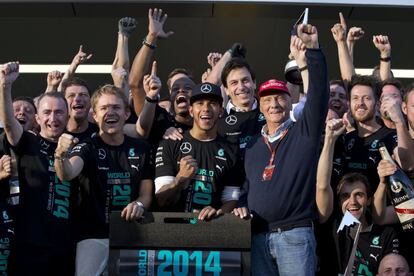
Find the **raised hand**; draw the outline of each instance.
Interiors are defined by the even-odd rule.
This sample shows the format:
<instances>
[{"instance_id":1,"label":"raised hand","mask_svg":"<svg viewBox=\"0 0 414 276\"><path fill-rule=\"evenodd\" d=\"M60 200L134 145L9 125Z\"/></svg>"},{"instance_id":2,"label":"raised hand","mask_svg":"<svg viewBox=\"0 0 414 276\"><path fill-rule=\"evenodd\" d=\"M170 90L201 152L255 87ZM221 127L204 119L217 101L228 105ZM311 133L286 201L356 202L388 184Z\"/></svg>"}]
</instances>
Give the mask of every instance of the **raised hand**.
<instances>
[{"instance_id":1,"label":"raised hand","mask_svg":"<svg viewBox=\"0 0 414 276\"><path fill-rule=\"evenodd\" d=\"M134 18L128 17L124 17L119 20L118 25L119 33L126 36L126 37L130 37L130 36L136 28L137 26L137 22Z\"/></svg>"},{"instance_id":2,"label":"raised hand","mask_svg":"<svg viewBox=\"0 0 414 276\"><path fill-rule=\"evenodd\" d=\"M298 37L295 35L296 36L291 36L290 49L290 57L293 57L296 61L299 67L302 67L306 65L306 56L305 58L306 47L302 40Z\"/></svg>"},{"instance_id":3,"label":"raised hand","mask_svg":"<svg viewBox=\"0 0 414 276\"><path fill-rule=\"evenodd\" d=\"M11 62L1 65L0 70L0 85L4 86L8 86L14 83L14 82L17 78L19 75L19 63L17 62Z\"/></svg>"},{"instance_id":4,"label":"raised hand","mask_svg":"<svg viewBox=\"0 0 414 276\"><path fill-rule=\"evenodd\" d=\"M382 35L374 35L373 38L373 42L375 46L380 52L382 58L385 58L390 56L391 54L391 45L388 36Z\"/></svg>"},{"instance_id":5,"label":"raised hand","mask_svg":"<svg viewBox=\"0 0 414 276\"><path fill-rule=\"evenodd\" d=\"M75 56L72 61L72 64L77 66L89 60L92 56L92 54L88 54L84 52L83 51L83 45L80 45L78 53Z\"/></svg>"},{"instance_id":6,"label":"raised hand","mask_svg":"<svg viewBox=\"0 0 414 276\"><path fill-rule=\"evenodd\" d=\"M297 29L298 35L298 36L302 41L305 45L307 49L312 49L319 48L318 35L316 27L311 25L307 25L299 24ZM305 31L306 28L306 33Z\"/></svg>"},{"instance_id":7,"label":"raised hand","mask_svg":"<svg viewBox=\"0 0 414 276\"><path fill-rule=\"evenodd\" d=\"M58 157L66 157L66 156L69 151L74 145L78 143L79 139L67 133L63 133L59 138L57 147L55 151L55 156Z\"/></svg>"},{"instance_id":8,"label":"raised hand","mask_svg":"<svg viewBox=\"0 0 414 276\"><path fill-rule=\"evenodd\" d=\"M150 34L160 39L167 38L173 34L175 33L171 31L167 32L164 31L164 25L166 21L167 17L167 16L166 12L163 16L162 11L162 9L149 9L148 15L149 23L149 34Z\"/></svg>"},{"instance_id":9,"label":"raised hand","mask_svg":"<svg viewBox=\"0 0 414 276\"><path fill-rule=\"evenodd\" d=\"M157 75L157 64L155 60L152 65L151 75L145 75L143 80L144 88L145 92L147 96L148 97L152 99L156 99L158 96L161 89L161 82L158 76Z\"/></svg>"},{"instance_id":10,"label":"raised hand","mask_svg":"<svg viewBox=\"0 0 414 276\"><path fill-rule=\"evenodd\" d=\"M207 61L210 66L213 67L217 64L218 61L222 58L222 54L220 53L215 52L211 52L207 57Z\"/></svg>"},{"instance_id":11,"label":"raised hand","mask_svg":"<svg viewBox=\"0 0 414 276\"><path fill-rule=\"evenodd\" d=\"M332 34L336 42L344 41L346 40L346 36L347 26L344 17L340 11L339 15L340 19L340 23L336 23L331 29Z\"/></svg>"},{"instance_id":12,"label":"raised hand","mask_svg":"<svg viewBox=\"0 0 414 276\"><path fill-rule=\"evenodd\" d=\"M335 139L341 135L345 131L346 127L342 119L331 119L326 122L325 135L331 137Z\"/></svg>"},{"instance_id":13,"label":"raised hand","mask_svg":"<svg viewBox=\"0 0 414 276\"><path fill-rule=\"evenodd\" d=\"M245 47L240 43L237 42L233 44L229 51L230 51L232 57L239 57L244 58L246 57L246 53L247 51Z\"/></svg>"},{"instance_id":14,"label":"raised hand","mask_svg":"<svg viewBox=\"0 0 414 276\"><path fill-rule=\"evenodd\" d=\"M52 87L55 89L57 88L62 80L63 75L64 74L59 71L55 70L48 73L47 78L47 85L48 87Z\"/></svg>"},{"instance_id":15,"label":"raised hand","mask_svg":"<svg viewBox=\"0 0 414 276\"><path fill-rule=\"evenodd\" d=\"M350 42L354 42L359 40L364 36L364 32L362 28L360 27L353 27L349 29L347 37L347 41Z\"/></svg>"},{"instance_id":16,"label":"raised hand","mask_svg":"<svg viewBox=\"0 0 414 276\"><path fill-rule=\"evenodd\" d=\"M115 86L119 88L125 87L123 86L127 84L128 71L124 69L126 68L120 67L116 68L113 66L111 71L111 75Z\"/></svg>"},{"instance_id":17,"label":"raised hand","mask_svg":"<svg viewBox=\"0 0 414 276\"><path fill-rule=\"evenodd\" d=\"M0 180L2 180L10 176L11 174L11 157L8 155L3 155L0 159Z\"/></svg>"},{"instance_id":18,"label":"raised hand","mask_svg":"<svg viewBox=\"0 0 414 276\"><path fill-rule=\"evenodd\" d=\"M391 120L395 123L400 123L404 121L404 117L402 113L401 104L395 99L390 96L385 96L381 98L381 102L380 109L383 113L385 117Z\"/></svg>"}]
</instances>

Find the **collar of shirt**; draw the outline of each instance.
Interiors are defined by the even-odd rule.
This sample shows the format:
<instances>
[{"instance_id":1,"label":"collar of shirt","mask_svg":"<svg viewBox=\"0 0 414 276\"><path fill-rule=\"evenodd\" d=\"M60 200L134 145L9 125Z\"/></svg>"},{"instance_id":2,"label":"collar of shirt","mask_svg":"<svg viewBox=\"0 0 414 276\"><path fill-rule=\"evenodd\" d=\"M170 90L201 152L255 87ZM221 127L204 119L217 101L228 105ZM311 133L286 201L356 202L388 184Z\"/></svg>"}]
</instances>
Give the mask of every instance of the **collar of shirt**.
<instances>
[{"instance_id":1,"label":"collar of shirt","mask_svg":"<svg viewBox=\"0 0 414 276\"><path fill-rule=\"evenodd\" d=\"M229 100L226 106L226 110L227 114L231 114L230 113L232 110L236 112L245 112L244 110L240 108L235 106L231 101L232 100ZM250 110L255 110L258 106L257 100L254 97L254 104L253 102L252 109Z\"/></svg>"},{"instance_id":2,"label":"collar of shirt","mask_svg":"<svg viewBox=\"0 0 414 276\"><path fill-rule=\"evenodd\" d=\"M293 123L291 119L289 119L283 123L282 124L273 135L269 135L268 133L268 129L267 124L262 127L261 133L263 137L267 138L267 139L271 144L279 139L280 139L283 134L284 131Z\"/></svg>"}]
</instances>

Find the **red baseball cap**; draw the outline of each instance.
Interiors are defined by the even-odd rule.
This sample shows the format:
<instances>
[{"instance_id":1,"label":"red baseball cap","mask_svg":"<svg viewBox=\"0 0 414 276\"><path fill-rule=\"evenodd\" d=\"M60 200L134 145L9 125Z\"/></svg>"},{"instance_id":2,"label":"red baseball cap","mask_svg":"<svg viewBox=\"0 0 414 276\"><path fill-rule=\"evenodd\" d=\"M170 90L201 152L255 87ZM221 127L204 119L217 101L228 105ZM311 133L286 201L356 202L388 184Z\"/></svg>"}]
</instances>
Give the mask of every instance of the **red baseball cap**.
<instances>
[{"instance_id":1,"label":"red baseball cap","mask_svg":"<svg viewBox=\"0 0 414 276\"><path fill-rule=\"evenodd\" d=\"M261 97L273 94L280 93L287 93L290 97L290 93L285 82L273 79L271 79L261 84L259 88L258 96Z\"/></svg>"}]
</instances>

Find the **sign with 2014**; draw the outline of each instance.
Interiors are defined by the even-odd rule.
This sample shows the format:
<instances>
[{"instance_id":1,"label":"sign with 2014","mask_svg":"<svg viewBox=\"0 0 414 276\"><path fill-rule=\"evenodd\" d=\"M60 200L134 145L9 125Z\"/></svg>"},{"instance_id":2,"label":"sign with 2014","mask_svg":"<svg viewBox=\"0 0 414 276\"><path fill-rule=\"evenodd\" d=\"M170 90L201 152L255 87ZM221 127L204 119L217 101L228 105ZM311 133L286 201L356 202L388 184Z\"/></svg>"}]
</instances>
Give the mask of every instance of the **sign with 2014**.
<instances>
[{"instance_id":1,"label":"sign with 2014","mask_svg":"<svg viewBox=\"0 0 414 276\"><path fill-rule=\"evenodd\" d=\"M191 251L183 250L120 250L119 269L120 275L164 275L168 276L183 275L193 275L197 276L206 275L216 276L221 275L240 275L241 271L241 252L202 251L198 250Z\"/></svg>"}]
</instances>

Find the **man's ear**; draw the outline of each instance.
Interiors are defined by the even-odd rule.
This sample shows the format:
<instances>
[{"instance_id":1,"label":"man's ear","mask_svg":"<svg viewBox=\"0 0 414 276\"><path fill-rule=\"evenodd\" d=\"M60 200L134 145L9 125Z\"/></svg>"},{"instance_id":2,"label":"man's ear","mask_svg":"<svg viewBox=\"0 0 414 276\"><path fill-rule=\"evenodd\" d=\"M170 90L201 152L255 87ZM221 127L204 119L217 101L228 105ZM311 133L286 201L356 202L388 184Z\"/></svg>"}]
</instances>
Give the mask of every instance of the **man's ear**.
<instances>
[{"instance_id":1,"label":"man's ear","mask_svg":"<svg viewBox=\"0 0 414 276\"><path fill-rule=\"evenodd\" d=\"M407 114L407 104L404 102L402 102L402 111L406 116Z\"/></svg>"},{"instance_id":2,"label":"man's ear","mask_svg":"<svg viewBox=\"0 0 414 276\"><path fill-rule=\"evenodd\" d=\"M189 107L189 113L192 118L193 118L193 110L191 104Z\"/></svg>"}]
</instances>

